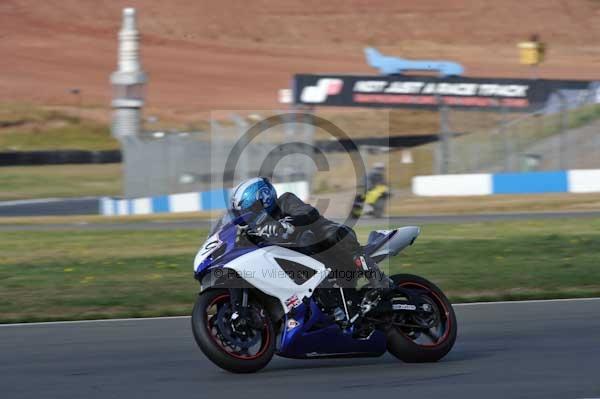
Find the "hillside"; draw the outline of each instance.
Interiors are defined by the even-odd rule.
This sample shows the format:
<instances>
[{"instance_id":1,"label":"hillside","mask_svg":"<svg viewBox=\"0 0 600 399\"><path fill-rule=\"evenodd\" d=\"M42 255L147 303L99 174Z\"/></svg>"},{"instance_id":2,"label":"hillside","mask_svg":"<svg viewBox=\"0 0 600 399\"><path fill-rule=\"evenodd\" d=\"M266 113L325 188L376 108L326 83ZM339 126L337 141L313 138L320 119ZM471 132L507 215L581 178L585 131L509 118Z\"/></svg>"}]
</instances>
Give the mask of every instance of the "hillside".
<instances>
[{"instance_id":1,"label":"hillside","mask_svg":"<svg viewBox=\"0 0 600 399\"><path fill-rule=\"evenodd\" d=\"M116 37L120 22L120 9L126 6L138 7L140 29L143 36L143 65L150 75L147 104L157 112L183 118L197 117L200 111L220 109L244 109L276 106L276 90L288 86L291 75L297 72L373 73L364 62L361 49L366 45L375 45L383 51L405 57L448 58L464 63L470 76L529 76L529 71L517 63L516 42L536 32L549 44L548 61L541 67L540 76L562 78L599 78L600 55L600 2L591 0L565 1L552 0L448 1L417 0L301 1L260 0L251 2L191 0L166 1L158 0L84 0L62 0L58 2L43 2L31 0L3 0L0 4L0 51L3 55L0 65L0 102L25 102L54 105L74 103L69 87L81 87L84 104L105 107L112 95L107 78L116 65Z\"/></svg>"}]
</instances>

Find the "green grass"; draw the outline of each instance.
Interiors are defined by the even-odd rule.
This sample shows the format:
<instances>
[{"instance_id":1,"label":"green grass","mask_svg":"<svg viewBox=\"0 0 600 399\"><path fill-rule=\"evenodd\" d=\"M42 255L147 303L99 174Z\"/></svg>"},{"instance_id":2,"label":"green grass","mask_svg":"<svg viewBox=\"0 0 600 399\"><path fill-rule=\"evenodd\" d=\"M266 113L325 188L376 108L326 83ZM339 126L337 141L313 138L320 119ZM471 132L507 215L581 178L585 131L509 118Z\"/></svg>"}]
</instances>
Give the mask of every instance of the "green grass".
<instances>
[{"instance_id":1,"label":"green grass","mask_svg":"<svg viewBox=\"0 0 600 399\"><path fill-rule=\"evenodd\" d=\"M591 104L569 112L568 117L567 126L570 128L576 128L584 125L600 118L600 106L597 104Z\"/></svg>"},{"instance_id":2,"label":"green grass","mask_svg":"<svg viewBox=\"0 0 600 399\"><path fill-rule=\"evenodd\" d=\"M69 113L63 111L24 104L0 104L0 151L16 151L66 149L93 150L115 149L119 147L118 142L111 137L108 124L97 122L91 119L80 117L76 111ZM94 110L84 109L84 112L90 113Z\"/></svg>"},{"instance_id":3,"label":"green grass","mask_svg":"<svg viewBox=\"0 0 600 399\"><path fill-rule=\"evenodd\" d=\"M570 220L501 222L451 225L436 225L423 228L422 236L403 256L392 259L389 266L392 272L404 272L418 274L434 280L454 301L504 300L581 297L600 295L600 219L588 220Z\"/></svg>"},{"instance_id":4,"label":"green grass","mask_svg":"<svg viewBox=\"0 0 600 399\"><path fill-rule=\"evenodd\" d=\"M21 151L67 149L91 150L118 149L118 142L111 137L108 125L88 118L80 118L76 110L69 112L24 104L0 104L0 151ZM121 180L120 165L110 164L106 165L55 165L12 167L0 167L0 201L31 198L109 195L115 195L121 193ZM81 110L82 114L102 112L91 108Z\"/></svg>"},{"instance_id":5,"label":"green grass","mask_svg":"<svg viewBox=\"0 0 600 399\"><path fill-rule=\"evenodd\" d=\"M22 321L164 315L188 313L193 302L196 285L192 277L191 261L194 255L194 250L203 240L203 233L195 231L172 231L136 232L110 231L106 232L0 232L0 321Z\"/></svg>"},{"instance_id":6,"label":"green grass","mask_svg":"<svg viewBox=\"0 0 600 399\"><path fill-rule=\"evenodd\" d=\"M5 151L55 150L62 149L99 150L119 148L118 142L111 137L108 125L78 115L91 115L105 112L90 107L80 110L72 109L68 111L24 104L13 104L1 103L0 108L0 152ZM121 191L121 181L120 164L106 165L50 165L0 168L0 201L31 198L109 195L118 195Z\"/></svg>"},{"instance_id":7,"label":"green grass","mask_svg":"<svg viewBox=\"0 0 600 399\"><path fill-rule=\"evenodd\" d=\"M190 313L198 287L192 276L192 259L206 232L194 230L156 231L120 231L0 232L0 322L168 315L185 315ZM435 282L456 301L597 296L600 291L600 219L566 219L564 220L479 223L448 225L431 225L424 227L420 239L402 255L392 259L388 266L392 273L401 272L419 274ZM359 231L362 241L368 232L363 229Z\"/></svg>"},{"instance_id":8,"label":"green grass","mask_svg":"<svg viewBox=\"0 0 600 399\"><path fill-rule=\"evenodd\" d=\"M5 167L0 168L0 201L31 198L86 196L111 195L117 195L122 191L121 164L92 164L88 165L51 165L39 166Z\"/></svg>"}]
</instances>

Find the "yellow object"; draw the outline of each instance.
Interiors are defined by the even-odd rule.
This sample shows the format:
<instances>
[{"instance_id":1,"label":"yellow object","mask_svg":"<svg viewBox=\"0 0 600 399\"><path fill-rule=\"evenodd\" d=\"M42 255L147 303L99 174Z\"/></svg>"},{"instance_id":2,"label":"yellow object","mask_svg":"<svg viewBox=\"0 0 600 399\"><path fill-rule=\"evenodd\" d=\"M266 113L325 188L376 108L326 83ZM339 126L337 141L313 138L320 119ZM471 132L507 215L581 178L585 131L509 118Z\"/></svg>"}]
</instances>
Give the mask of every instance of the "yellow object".
<instances>
[{"instance_id":1,"label":"yellow object","mask_svg":"<svg viewBox=\"0 0 600 399\"><path fill-rule=\"evenodd\" d=\"M375 204L375 203L383 194L387 193L388 189L387 185L379 184L374 187L366 193L365 199L365 203L371 205Z\"/></svg>"},{"instance_id":2,"label":"yellow object","mask_svg":"<svg viewBox=\"0 0 600 399\"><path fill-rule=\"evenodd\" d=\"M518 43L518 47L520 51L520 63L526 65L536 65L542 62L544 57L544 53L545 47L543 43L535 41L527 41Z\"/></svg>"}]
</instances>

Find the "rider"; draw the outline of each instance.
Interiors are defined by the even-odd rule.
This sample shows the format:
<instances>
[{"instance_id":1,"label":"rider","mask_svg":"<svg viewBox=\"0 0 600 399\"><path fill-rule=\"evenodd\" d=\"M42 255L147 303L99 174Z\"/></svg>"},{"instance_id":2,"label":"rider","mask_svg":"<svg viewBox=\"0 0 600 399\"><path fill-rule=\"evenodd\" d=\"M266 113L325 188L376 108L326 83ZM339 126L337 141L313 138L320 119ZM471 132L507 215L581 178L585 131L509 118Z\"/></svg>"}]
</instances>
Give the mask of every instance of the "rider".
<instances>
[{"instance_id":1,"label":"rider","mask_svg":"<svg viewBox=\"0 0 600 399\"><path fill-rule=\"evenodd\" d=\"M385 164L382 162L376 162L373 166L373 168L367 177L367 191L372 189L379 185L386 185L385 172Z\"/></svg>"},{"instance_id":2,"label":"rider","mask_svg":"<svg viewBox=\"0 0 600 399\"><path fill-rule=\"evenodd\" d=\"M248 233L255 236L259 236L272 242L294 242L300 247L308 248L311 252L327 260L339 269L346 270L353 268L366 276L373 288L390 288L390 281L371 258L363 252L354 232L350 227L336 223L323 217L315 208L299 199L295 194L287 192L278 197L274 187L266 177L256 177L243 182L233 189L231 199L231 210L236 216L252 213L254 217L250 219Z\"/></svg>"}]
</instances>

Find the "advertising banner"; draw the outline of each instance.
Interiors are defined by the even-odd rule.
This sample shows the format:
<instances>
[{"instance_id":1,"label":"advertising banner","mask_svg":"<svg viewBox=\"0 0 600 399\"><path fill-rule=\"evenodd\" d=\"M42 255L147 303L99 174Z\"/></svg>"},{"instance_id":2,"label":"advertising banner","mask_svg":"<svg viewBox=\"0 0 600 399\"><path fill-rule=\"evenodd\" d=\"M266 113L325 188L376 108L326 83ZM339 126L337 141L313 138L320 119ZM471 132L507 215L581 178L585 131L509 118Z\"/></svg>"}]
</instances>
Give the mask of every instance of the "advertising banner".
<instances>
[{"instance_id":1,"label":"advertising banner","mask_svg":"<svg viewBox=\"0 0 600 399\"><path fill-rule=\"evenodd\" d=\"M301 74L294 77L293 97L295 104L315 106L363 107L372 108L423 108L436 109L441 105L462 109L483 110L495 108L504 108L509 111L522 112L536 110L544 107L553 95L568 97L575 95L591 96L594 102L598 97L598 83L589 81L565 80L489 78L477 78L457 77L441 78L429 76L361 76L339 75L317 75Z\"/></svg>"}]
</instances>

